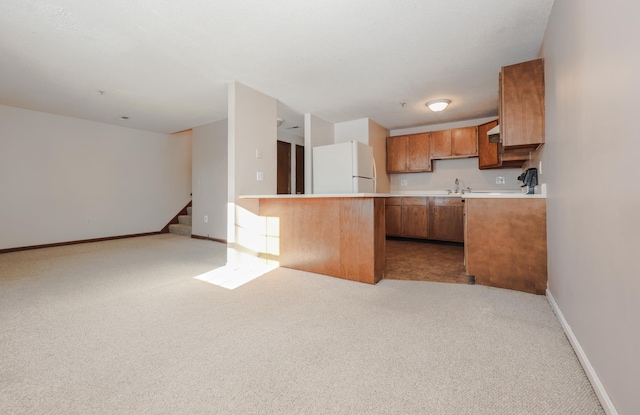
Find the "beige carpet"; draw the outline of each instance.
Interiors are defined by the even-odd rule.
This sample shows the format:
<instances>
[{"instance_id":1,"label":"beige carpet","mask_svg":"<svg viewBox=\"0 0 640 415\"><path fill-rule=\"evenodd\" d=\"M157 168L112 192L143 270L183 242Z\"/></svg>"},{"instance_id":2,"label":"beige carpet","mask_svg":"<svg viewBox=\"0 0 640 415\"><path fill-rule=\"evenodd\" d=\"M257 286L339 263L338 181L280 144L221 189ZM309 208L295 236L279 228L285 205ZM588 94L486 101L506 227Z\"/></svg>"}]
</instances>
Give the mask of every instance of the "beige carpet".
<instances>
[{"instance_id":1,"label":"beige carpet","mask_svg":"<svg viewBox=\"0 0 640 415\"><path fill-rule=\"evenodd\" d=\"M0 414L493 414L600 414L604 413L545 297L474 285L385 280L374 286L280 268L231 291L193 278L224 263L225 245L173 235L155 236L21 252L0 255Z\"/></svg>"}]
</instances>

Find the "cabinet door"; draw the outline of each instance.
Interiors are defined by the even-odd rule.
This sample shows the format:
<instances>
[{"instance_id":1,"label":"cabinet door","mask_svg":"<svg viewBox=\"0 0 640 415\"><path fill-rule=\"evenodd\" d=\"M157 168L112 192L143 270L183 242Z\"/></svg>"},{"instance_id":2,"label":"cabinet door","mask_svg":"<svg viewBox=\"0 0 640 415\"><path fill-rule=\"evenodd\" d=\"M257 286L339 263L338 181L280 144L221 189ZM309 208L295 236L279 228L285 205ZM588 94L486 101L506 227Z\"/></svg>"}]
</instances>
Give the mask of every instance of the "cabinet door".
<instances>
[{"instance_id":1,"label":"cabinet door","mask_svg":"<svg viewBox=\"0 0 640 415\"><path fill-rule=\"evenodd\" d=\"M452 154L451 153L451 130L442 130L440 131L435 131L430 133L431 137L431 159L445 158L449 158Z\"/></svg>"},{"instance_id":2,"label":"cabinet door","mask_svg":"<svg viewBox=\"0 0 640 415\"><path fill-rule=\"evenodd\" d=\"M387 137L387 172L391 173L402 172L407 172L407 152L408 136Z\"/></svg>"},{"instance_id":3,"label":"cabinet door","mask_svg":"<svg viewBox=\"0 0 640 415\"><path fill-rule=\"evenodd\" d=\"M464 204L462 200L458 198L431 197L430 199L429 226L429 239L457 242L464 242Z\"/></svg>"},{"instance_id":4,"label":"cabinet door","mask_svg":"<svg viewBox=\"0 0 640 415\"><path fill-rule=\"evenodd\" d=\"M405 197L403 198L402 215L402 222L403 236L419 238L427 238L428 218L428 209L427 198Z\"/></svg>"},{"instance_id":5,"label":"cabinet door","mask_svg":"<svg viewBox=\"0 0 640 415\"><path fill-rule=\"evenodd\" d=\"M430 149L429 136L428 132L422 134L410 135L408 138L408 143L407 147L408 149L407 160L408 170L414 172L422 172L431 171Z\"/></svg>"},{"instance_id":6,"label":"cabinet door","mask_svg":"<svg viewBox=\"0 0 640 415\"><path fill-rule=\"evenodd\" d=\"M480 169L485 169L499 167L501 166L500 153L500 143L490 143L487 132L499 124L497 120L478 126L478 161Z\"/></svg>"},{"instance_id":7,"label":"cabinet door","mask_svg":"<svg viewBox=\"0 0 640 415\"><path fill-rule=\"evenodd\" d=\"M477 127L468 127L464 128L459 128L451 130L451 143L452 147L451 154L455 157L465 157L463 156L472 157L478 155L478 143L477 139L478 135L478 131Z\"/></svg>"},{"instance_id":8,"label":"cabinet door","mask_svg":"<svg viewBox=\"0 0 640 415\"><path fill-rule=\"evenodd\" d=\"M502 68L500 80L500 114L501 134L504 147L523 146L529 146L534 147L545 142L544 135L544 69L542 59L536 60L508 66Z\"/></svg>"},{"instance_id":9,"label":"cabinet door","mask_svg":"<svg viewBox=\"0 0 640 415\"><path fill-rule=\"evenodd\" d=\"M402 207L398 205L385 205L385 223L386 235L391 236L402 236Z\"/></svg>"}]
</instances>

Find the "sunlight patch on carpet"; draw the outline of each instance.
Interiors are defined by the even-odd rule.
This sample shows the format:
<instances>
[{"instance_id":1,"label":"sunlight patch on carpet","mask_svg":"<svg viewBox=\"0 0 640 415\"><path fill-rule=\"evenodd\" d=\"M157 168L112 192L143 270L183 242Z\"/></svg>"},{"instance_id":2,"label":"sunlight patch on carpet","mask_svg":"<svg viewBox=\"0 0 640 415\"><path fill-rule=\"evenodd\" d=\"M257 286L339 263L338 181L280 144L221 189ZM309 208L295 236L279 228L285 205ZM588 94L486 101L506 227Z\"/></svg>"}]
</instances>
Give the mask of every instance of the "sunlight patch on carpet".
<instances>
[{"instance_id":1,"label":"sunlight patch on carpet","mask_svg":"<svg viewBox=\"0 0 640 415\"><path fill-rule=\"evenodd\" d=\"M250 255L244 254L233 249L228 249L227 257L228 261L226 265L212 270L194 277L196 279L225 288L232 290L258 278L267 273L279 267L279 261L268 260Z\"/></svg>"}]
</instances>

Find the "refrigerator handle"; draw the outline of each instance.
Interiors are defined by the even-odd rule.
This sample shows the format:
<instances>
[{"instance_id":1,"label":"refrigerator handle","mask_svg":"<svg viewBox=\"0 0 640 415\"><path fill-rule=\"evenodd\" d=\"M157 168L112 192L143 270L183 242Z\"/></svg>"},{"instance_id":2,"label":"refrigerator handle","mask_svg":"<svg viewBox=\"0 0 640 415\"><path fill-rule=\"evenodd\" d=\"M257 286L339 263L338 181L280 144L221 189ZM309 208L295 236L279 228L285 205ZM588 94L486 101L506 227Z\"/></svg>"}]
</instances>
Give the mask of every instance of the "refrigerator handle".
<instances>
[{"instance_id":1,"label":"refrigerator handle","mask_svg":"<svg viewBox=\"0 0 640 415\"><path fill-rule=\"evenodd\" d=\"M374 189L374 193L377 193L377 170L376 166L375 157L373 157L373 173Z\"/></svg>"}]
</instances>

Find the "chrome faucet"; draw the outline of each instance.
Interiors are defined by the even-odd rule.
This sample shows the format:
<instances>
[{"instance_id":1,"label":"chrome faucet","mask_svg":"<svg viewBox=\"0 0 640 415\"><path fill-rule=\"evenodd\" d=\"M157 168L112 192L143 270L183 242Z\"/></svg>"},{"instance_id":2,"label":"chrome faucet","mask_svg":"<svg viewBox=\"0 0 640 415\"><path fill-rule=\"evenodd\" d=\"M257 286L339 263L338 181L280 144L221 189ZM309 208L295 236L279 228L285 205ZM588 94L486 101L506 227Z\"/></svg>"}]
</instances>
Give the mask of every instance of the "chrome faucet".
<instances>
[{"instance_id":1,"label":"chrome faucet","mask_svg":"<svg viewBox=\"0 0 640 415\"><path fill-rule=\"evenodd\" d=\"M455 180L455 189L454 193L459 193L459 180L457 177Z\"/></svg>"}]
</instances>

